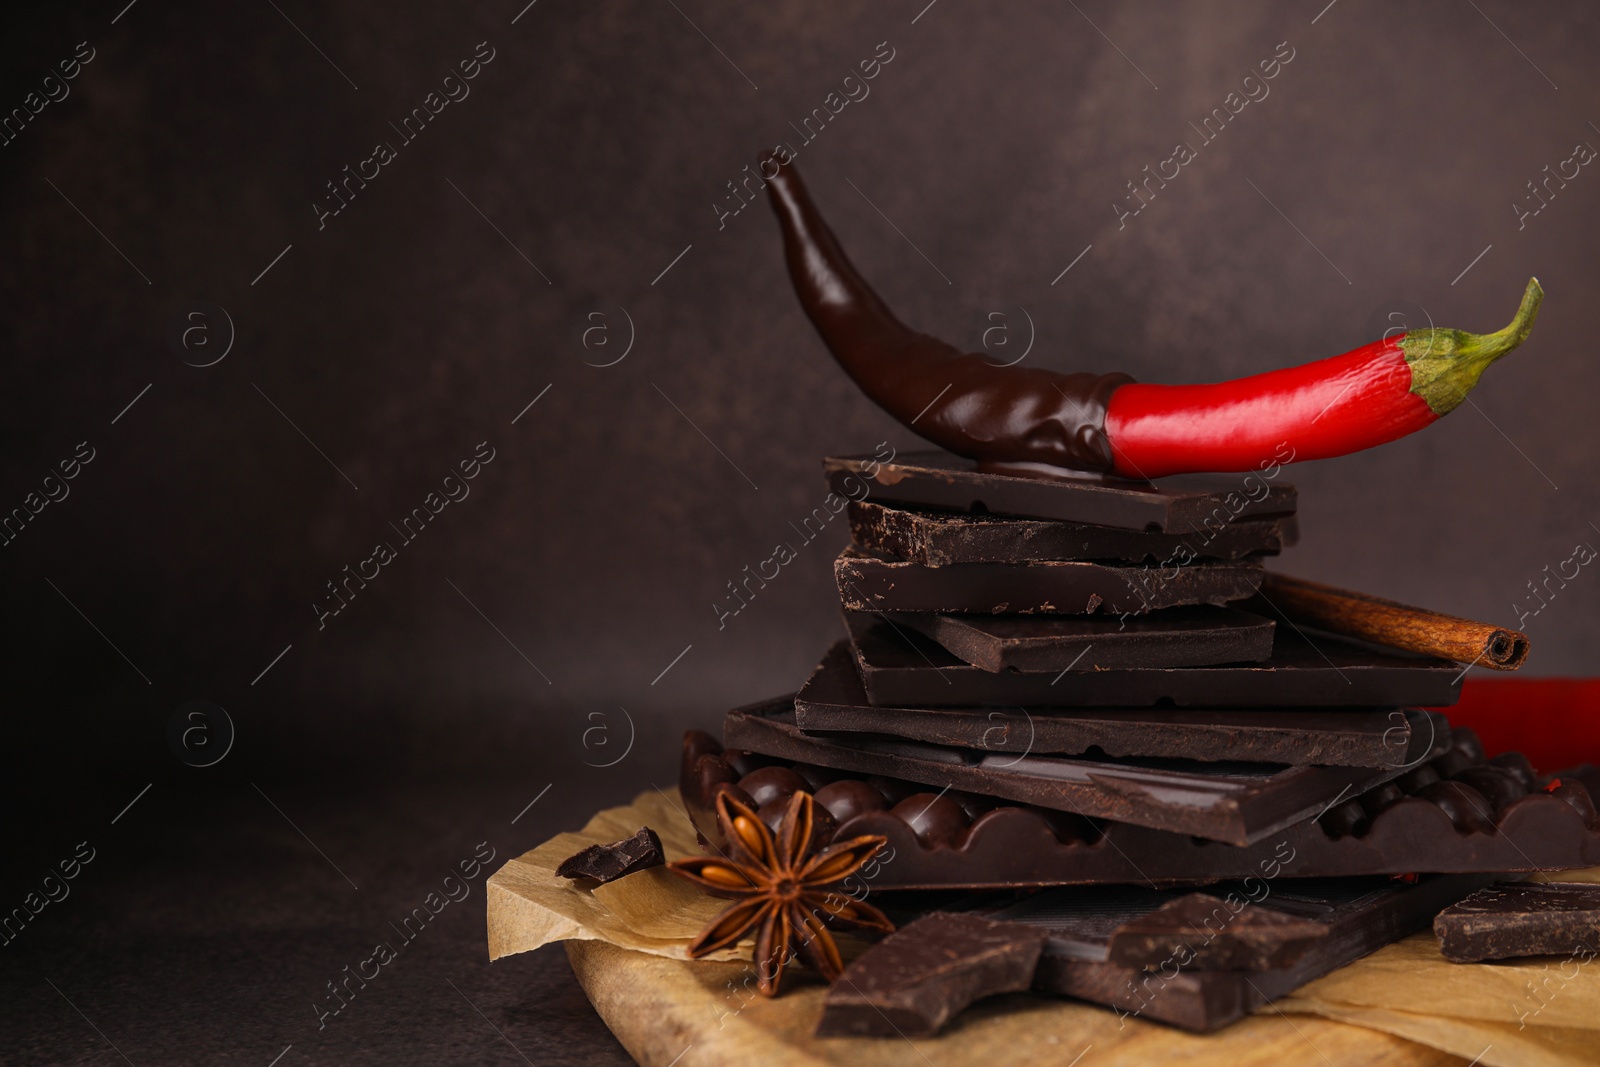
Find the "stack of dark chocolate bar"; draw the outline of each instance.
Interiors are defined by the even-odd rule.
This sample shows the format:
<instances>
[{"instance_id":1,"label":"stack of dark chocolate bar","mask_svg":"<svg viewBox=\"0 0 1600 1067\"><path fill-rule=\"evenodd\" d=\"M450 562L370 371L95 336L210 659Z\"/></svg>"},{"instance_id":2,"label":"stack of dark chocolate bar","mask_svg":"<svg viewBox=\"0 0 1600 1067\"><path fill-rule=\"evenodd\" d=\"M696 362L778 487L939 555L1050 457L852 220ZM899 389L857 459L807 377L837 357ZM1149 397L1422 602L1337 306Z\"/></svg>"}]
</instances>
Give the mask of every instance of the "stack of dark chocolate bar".
<instances>
[{"instance_id":1,"label":"stack of dark chocolate bar","mask_svg":"<svg viewBox=\"0 0 1600 1067\"><path fill-rule=\"evenodd\" d=\"M1168 479L1159 485L982 470L933 452L894 460L828 459L831 489L848 499L853 543L834 563L848 637L831 648L797 695L728 712L722 742L697 732L686 738L681 791L703 836L716 844L715 795L727 789L774 827L795 790L814 793L824 838L882 834L888 842L861 891L885 894L922 934L897 934L863 955L831 994L821 1033L932 1032L973 997L1025 985L1197 1030L1212 1029L1404 935L1426 928L1438 912L1486 885L1532 872L1600 865L1600 823L1589 790L1600 785L1590 768L1541 778L1519 753L1486 757L1476 737L1430 709L1456 703L1463 665L1315 627L1263 594L1263 560L1295 542L1295 490L1267 473Z\"/></svg>"}]
</instances>

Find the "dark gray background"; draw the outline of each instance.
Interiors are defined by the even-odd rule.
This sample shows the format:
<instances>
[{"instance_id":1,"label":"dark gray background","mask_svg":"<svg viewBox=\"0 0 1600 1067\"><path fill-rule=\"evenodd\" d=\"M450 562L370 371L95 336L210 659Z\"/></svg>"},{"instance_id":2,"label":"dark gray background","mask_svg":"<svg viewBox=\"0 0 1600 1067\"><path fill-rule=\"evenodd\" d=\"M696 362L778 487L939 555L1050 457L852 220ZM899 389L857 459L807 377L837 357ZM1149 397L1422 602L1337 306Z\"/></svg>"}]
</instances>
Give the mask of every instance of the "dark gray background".
<instances>
[{"instance_id":1,"label":"dark gray background","mask_svg":"<svg viewBox=\"0 0 1600 1067\"><path fill-rule=\"evenodd\" d=\"M398 912L485 834L513 853L672 773L679 730L798 684L838 629L828 561L845 534L831 529L720 631L712 605L822 500L821 455L916 444L846 382L795 305L764 202L718 224L726 185L887 41L895 58L798 158L813 193L860 266L907 321L972 348L1001 312L1017 345L1036 326L1030 364L1126 372L1151 381L1215 380L1338 354L1400 319L1488 331L1508 321L1530 274L1549 292L1534 336L1441 425L1364 455L1295 467L1304 533L1285 570L1512 626L1534 580L1600 534L1593 486L1598 176L1588 167L1520 230L1512 203L1581 141L1600 146L1594 7L1440 3L932 4L576 3L211 5L115 0L40 13L6 31L0 108L12 108L84 39L97 56L0 156L0 328L5 360L0 507L10 510L85 439L98 456L1 554L11 635L5 644L8 830L20 843L15 904L42 865L92 836L108 857L7 951L29 960L13 1001L52 1019L66 1042L39 1059L111 1055L39 978L63 974L84 989L109 972L66 933L80 920L122 937L144 893L200 894L207 932L192 958L152 925L174 975L224 974L245 890L326 879L307 929L252 951L267 997L203 1039L151 1021L132 1062L319 1048L305 1001L353 955L316 931L345 924L357 946L383 923L339 902L334 840L369 860L360 893L390 893ZM497 458L344 612L318 631L311 603L485 439ZM483 40L497 57L322 231L311 204ZM1295 59L1142 213L1119 230L1113 204L1284 40ZM1587 674L1600 601L1587 570L1527 623L1533 674ZM182 765L167 744L168 717L194 697L222 704L239 731L228 758L204 770ZM225 361L195 369L168 342L169 323L196 299L225 307L238 335ZM158 978L96 1001L135 1020L159 1019L164 987ZM458 917L457 983L477 981L479 918ZM495 970L525 1036L538 1028L511 962ZM366 1017L375 1034L418 1017L399 991ZM207 864L258 832L278 842L258 854ZM148 783L153 791L113 827L108 819ZM512 827L510 817L548 782L552 792ZM455 996L430 974L415 997ZM154 849L170 865L137 882ZM329 853L324 865L286 818Z\"/></svg>"}]
</instances>

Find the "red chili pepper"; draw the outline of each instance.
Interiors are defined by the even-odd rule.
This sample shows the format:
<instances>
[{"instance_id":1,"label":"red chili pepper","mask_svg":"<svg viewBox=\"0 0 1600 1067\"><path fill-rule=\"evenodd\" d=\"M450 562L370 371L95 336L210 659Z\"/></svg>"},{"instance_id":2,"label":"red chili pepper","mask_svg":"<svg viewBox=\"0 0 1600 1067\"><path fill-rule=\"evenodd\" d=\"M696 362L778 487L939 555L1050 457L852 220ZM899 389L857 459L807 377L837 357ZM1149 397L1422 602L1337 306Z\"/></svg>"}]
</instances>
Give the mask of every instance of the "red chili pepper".
<instances>
[{"instance_id":1,"label":"red chili pepper","mask_svg":"<svg viewBox=\"0 0 1600 1067\"><path fill-rule=\"evenodd\" d=\"M1153 478L1182 472L1250 470L1287 447L1296 461L1339 456L1382 444L1428 426L1463 402L1486 367L1521 343L1531 328L1544 292L1535 278L1529 282L1515 319L1503 330L1484 336L1441 327L1412 331L1328 359L1215 384L1176 386L1130 383L1117 388L1109 401L1105 429L1112 448L1115 472L1127 477Z\"/></svg>"},{"instance_id":2,"label":"red chili pepper","mask_svg":"<svg viewBox=\"0 0 1600 1067\"><path fill-rule=\"evenodd\" d=\"M1519 345L1530 330L1543 294L1536 280L1530 280L1515 320L1505 330L1484 336L1439 327L1414 331L1317 362L1216 384L1172 386L1140 384L1124 374L1063 373L1036 367L996 365L979 353L966 353L902 324L854 268L813 204L792 163L770 156L761 169L784 235L788 267L802 305L835 357L865 393L908 428L952 452L992 466L1035 464L1145 478L1190 472L1252 470L1279 463L1336 456L1382 444L1427 426L1460 404L1489 364Z\"/></svg>"}]
</instances>

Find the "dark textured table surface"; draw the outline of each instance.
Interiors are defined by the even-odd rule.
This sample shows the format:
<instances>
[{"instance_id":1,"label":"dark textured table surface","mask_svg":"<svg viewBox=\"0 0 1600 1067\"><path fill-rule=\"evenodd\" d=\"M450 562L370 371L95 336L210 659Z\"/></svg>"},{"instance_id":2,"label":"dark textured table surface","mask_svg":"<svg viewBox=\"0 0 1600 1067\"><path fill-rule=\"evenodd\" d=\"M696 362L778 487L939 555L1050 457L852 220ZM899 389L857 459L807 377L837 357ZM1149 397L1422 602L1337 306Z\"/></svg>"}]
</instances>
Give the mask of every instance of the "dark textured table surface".
<instances>
[{"instance_id":1,"label":"dark textured table surface","mask_svg":"<svg viewBox=\"0 0 1600 1067\"><path fill-rule=\"evenodd\" d=\"M30 834L22 858L8 857L2 882L6 909L20 906L53 866L87 840L94 858L2 948L0 1057L6 1064L278 1064L625 1064L631 1061L586 1000L559 945L489 964L485 945L484 880L502 861L583 820L607 799L560 781L524 812L545 783L418 784L399 779L340 789L240 781L196 787L194 778L164 777L112 823L139 786L116 796L56 798L57 817ZM491 847L496 856L475 878L443 887L461 900L440 905L444 877ZM381 941L399 948L395 958L364 984L350 978ZM433 891L437 916L396 931ZM346 981L355 992L337 1013L327 983Z\"/></svg>"}]
</instances>

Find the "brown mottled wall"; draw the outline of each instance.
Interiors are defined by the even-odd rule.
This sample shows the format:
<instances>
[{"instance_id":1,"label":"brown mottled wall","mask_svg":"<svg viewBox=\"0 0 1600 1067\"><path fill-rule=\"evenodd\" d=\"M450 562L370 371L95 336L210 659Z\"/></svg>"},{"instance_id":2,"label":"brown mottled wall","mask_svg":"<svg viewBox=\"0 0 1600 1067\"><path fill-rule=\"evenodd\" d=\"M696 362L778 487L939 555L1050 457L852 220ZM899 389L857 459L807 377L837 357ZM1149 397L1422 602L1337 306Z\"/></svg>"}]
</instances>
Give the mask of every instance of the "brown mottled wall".
<instances>
[{"instance_id":1,"label":"brown mottled wall","mask_svg":"<svg viewBox=\"0 0 1600 1067\"><path fill-rule=\"evenodd\" d=\"M1597 233L1595 10L1442 3L966 4L651 4L613 3L200 5L144 2L38 12L6 35L2 108L51 97L0 145L3 508L55 494L4 545L11 759L55 778L171 760L165 727L186 699L220 703L240 727L234 765L431 772L587 758L630 735L662 775L682 725L796 686L839 626L827 571L843 522L806 541L795 530L822 499L821 455L915 442L854 391L814 337L791 295L774 222L751 177L758 150L786 141L856 261L906 320L967 347L1032 344L1028 361L1060 369L1125 370L1144 380L1211 380L1328 356L1407 323L1498 328L1534 273L1550 294L1534 336L1441 426L1364 455L1293 469L1303 505L1295 573L1528 630L1532 673L1591 673L1600 576L1548 581L1596 531ZM796 556L730 615L730 590L783 542Z\"/></svg>"}]
</instances>

